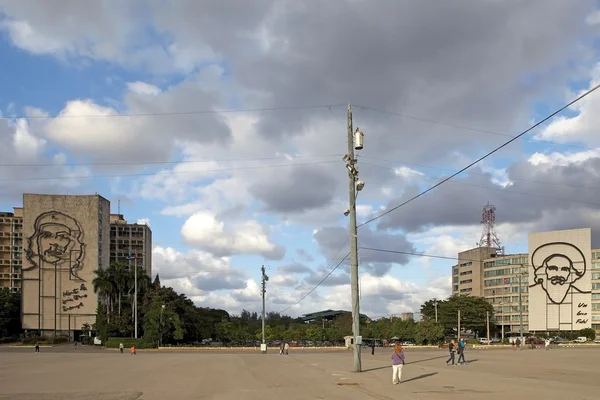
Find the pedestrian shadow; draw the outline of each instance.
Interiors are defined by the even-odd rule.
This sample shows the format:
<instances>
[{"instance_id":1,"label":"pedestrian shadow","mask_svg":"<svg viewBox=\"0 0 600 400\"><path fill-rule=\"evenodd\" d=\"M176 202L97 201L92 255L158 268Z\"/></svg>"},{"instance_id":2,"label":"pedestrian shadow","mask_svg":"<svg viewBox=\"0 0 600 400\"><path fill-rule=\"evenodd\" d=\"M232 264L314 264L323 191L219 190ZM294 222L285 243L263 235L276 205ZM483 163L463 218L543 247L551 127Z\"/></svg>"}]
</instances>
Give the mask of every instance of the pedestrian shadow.
<instances>
[{"instance_id":1,"label":"pedestrian shadow","mask_svg":"<svg viewBox=\"0 0 600 400\"><path fill-rule=\"evenodd\" d=\"M439 357L434 357L405 363L407 364L407 365L420 363L423 362L441 359L446 358L446 356L437 356ZM367 369L365 369L361 372L368 372L389 368L390 366L391 365L387 365L385 366L378 367Z\"/></svg>"},{"instance_id":2,"label":"pedestrian shadow","mask_svg":"<svg viewBox=\"0 0 600 400\"><path fill-rule=\"evenodd\" d=\"M434 373L429 373L420 375L406 380L402 381L402 383L406 383L412 381L418 380L430 377L438 374L438 372L432 372Z\"/></svg>"}]
</instances>

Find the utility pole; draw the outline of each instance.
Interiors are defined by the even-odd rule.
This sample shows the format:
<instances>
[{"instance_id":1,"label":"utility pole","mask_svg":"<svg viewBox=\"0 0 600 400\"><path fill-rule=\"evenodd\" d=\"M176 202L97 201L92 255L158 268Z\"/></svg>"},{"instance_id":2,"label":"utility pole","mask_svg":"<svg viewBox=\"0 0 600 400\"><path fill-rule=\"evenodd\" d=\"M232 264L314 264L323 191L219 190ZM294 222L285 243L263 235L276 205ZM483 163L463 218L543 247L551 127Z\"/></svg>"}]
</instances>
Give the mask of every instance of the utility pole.
<instances>
[{"instance_id":1,"label":"utility pole","mask_svg":"<svg viewBox=\"0 0 600 400\"><path fill-rule=\"evenodd\" d=\"M349 226L350 234L350 251L351 261L350 265L351 279L352 309L352 327L354 344L353 348L354 356L354 372L361 372L361 355L360 318L359 295L358 259L357 236L356 205L356 192L364 187L364 182L357 181L358 175L358 171L355 166L356 162L354 152L355 148L359 150L362 149L362 133L357 129L355 141L354 135L351 105L349 103L347 114L347 140L348 152L344 159L347 163L349 182L349 212L350 222Z\"/></svg>"},{"instance_id":2,"label":"utility pole","mask_svg":"<svg viewBox=\"0 0 600 400\"><path fill-rule=\"evenodd\" d=\"M520 325L520 337L521 345L524 345L523 334L523 316L522 295L522 280L521 280L523 273L523 269L524 267L522 263L521 266L519 273L519 303Z\"/></svg>"},{"instance_id":3,"label":"utility pole","mask_svg":"<svg viewBox=\"0 0 600 400\"><path fill-rule=\"evenodd\" d=\"M486 318L487 332L487 336L488 344L490 344L490 318L489 320L490 314L488 310L486 313Z\"/></svg>"},{"instance_id":4,"label":"utility pole","mask_svg":"<svg viewBox=\"0 0 600 400\"><path fill-rule=\"evenodd\" d=\"M129 255L126 259L128 261L129 269L131 269L131 260L134 260L134 305L133 309L134 317L134 336L137 340L138 336L138 304L137 306L138 299L137 280L138 282L137 273L137 256L131 256L130 252Z\"/></svg>"},{"instance_id":5,"label":"utility pole","mask_svg":"<svg viewBox=\"0 0 600 400\"><path fill-rule=\"evenodd\" d=\"M268 277L265 272L265 269L264 264L261 268L262 280L262 342L261 351L264 353L262 354L266 353L266 345L265 336L266 338L265 329L265 320L266 316L265 309L265 304L266 284L267 280L268 282Z\"/></svg>"},{"instance_id":6,"label":"utility pole","mask_svg":"<svg viewBox=\"0 0 600 400\"><path fill-rule=\"evenodd\" d=\"M457 333L457 337L460 338L461 334L461 325L460 308L458 311L458 318Z\"/></svg>"},{"instance_id":7,"label":"utility pole","mask_svg":"<svg viewBox=\"0 0 600 400\"><path fill-rule=\"evenodd\" d=\"M438 303L437 299L434 299L433 302L434 307L435 311L435 321L438 322Z\"/></svg>"}]
</instances>

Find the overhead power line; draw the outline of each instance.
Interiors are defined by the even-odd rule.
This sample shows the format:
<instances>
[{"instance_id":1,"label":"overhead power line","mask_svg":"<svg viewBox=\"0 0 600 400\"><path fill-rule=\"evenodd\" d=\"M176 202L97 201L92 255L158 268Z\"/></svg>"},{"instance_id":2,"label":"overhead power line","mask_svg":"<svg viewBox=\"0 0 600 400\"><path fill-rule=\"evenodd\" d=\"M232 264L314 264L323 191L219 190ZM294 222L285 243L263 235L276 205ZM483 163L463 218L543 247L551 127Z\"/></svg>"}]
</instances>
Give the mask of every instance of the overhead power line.
<instances>
[{"instance_id":1,"label":"overhead power line","mask_svg":"<svg viewBox=\"0 0 600 400\"><path fill-rule=\"evenodd\" d=\"M471 127L463 125L454 124L421 117L418 117L401 113L393 112L370 107L352 104L355 107L380 113L396 116L403 118L444 126L450 127L463 130L492 135L514 138L515 136L505 133ZM528 141L533 142L553 145L556 146L570 147L580 149L591 150L595 149L589 147L563 143L559 143L551 141L529 138Z\"/></svg>"},{"instance_id":2,"label":"overhead power line","mask_svg":"<svg viewBox=\"0 0 600 400\"><path fill-rule=\"evenodd\" d=\"M561 186L575 188L593 189L597 190L598 188L594 186L577 185L530 179L521 177L507 176L508 181L519 181L543 184L554 186ZM404 163L399 166L404 168L404 166L411 167L424 168L438 170L455 171L449 168L430 166L415 164ZM363 161L363 164L396 171L395 170L399 167L391 167ZM378 159L373 157L362 156L363 159L367 159L376 160L393 163L394 161L382 159ZM467 173L482 176L493 176L489 173L480 173L478 172L470 171ZM427 175L421 175L422 177L434 179L444 179L442 177ZM502 188L498 188L499 190L503 190ZM415 177L419 177L416 174ZM456 182L455 180L450 182Z\"/></svg>"},{"instance_id":3,"label":"overhead power line","mask_svg":"<svg viewBox=\"0 0 600 400\"><path fill-rule=\"evenodd\" d=\"M432 258L456 261L477 262L481 262L481 260L469 259L453 257L438 255L429 254L417 252L401 251L392 250L367 247L359 247L359 249L370 251L387 253L403 255ZM520 254L515 254L516 257Z\"/></svg>"},{"instance_id":4,"label":"overhead power line","mask_svg":"<svg viewBox=\"0 0 600 400\"><path fill-rule=\"evenodd\" d=\"M540 198L550 199L559 201L595 205L600 205L600 202L589 201L572 199L549 196L536 193L531 193L512 190L496 186L490 186L456 180L450 180L449 183L482 188L499 191L503 193L515 194ZM576 185L560 184L556 184L549 182L537 181L533 181L525 180L534 183L543 183L551 185L563 186L577 188L597 190L595 187ZM422 174L417 177L428 179L435 180L445 179L444 177L438 176L431 176ZM387 169L391 167L382 166L366 162L363 162L364 165L371 165Z\"/></svg>"},{"instance_id":5,"label":"overhead power line","mask_svg":"<svg viewBox=\"0 0 600 400\"><path fill-rule=\"evenodd\" d=\"M293 304L278 313L282 313L286 311L292 307L298 304L302 301L312 293L341 265L347 259L350 254L350 252L348 252L346 256L339 262L338 263L323 279L308 292L295 303Z\"/></svg>"},{"instance_id":6,"label":"overhead power line","mask_svg":"<svg viewBox=\"0 0 600 400\"><path fill-rule=\"evenodd\" d=\"M79 179L113 178L118 177L151 176L160 176L164 175L168 176L172 175L205 173L214 172L223 172L239 170L244 170L265 169L285 167L296 166L302 166L335 163L339 161L316 161L318 162L295 163L272 165L251 166L213 169L182 171L163 171L143 173L119 174L96 175L84 176L69 176L47 177L30 177L8 178L0 178L0 181L18 181L41 180L56 180Z\"/></svg>"},{"instance_id":7,"label":"overhead power line","mask_svg":"<svg viewBox=\"0 0 600 400\"><path fill-rule=\"evenodd\" d=\"M476 160L472 162L463 168L429 188L398 205L358 225L359 228L381 218L386 215L415 200L438 187L477 164L528 133L532 130L536 128L571 106L600 88L600 84L588 90L570 102L533 125L518 135L512 138Z\"/></svg>"},{"instance_id":8,"label":"overhead power line","mask_svg":"<svg viewBox=\"0 0 600 400\"><path fill-rule=\"evenodd\" d=\"M107 162L85 163L49 164L51 163L39 164L0 164L0 167L59 167L82 166L109 166L132 165L170 165L198 163L221 162L252 161L281 160L292 160L298 158L310 158L333 157L338 157L342 154L336 154L310 155L297 155L289 157L282 156L276 157L264 157L244 158L222 159L213 159L195 160L193 159L177 161L146 161L124 162Z\"/></svg>"},{"instance_id":9,"label":"overhead power line","mask_svg":"<svg viewBox=\"0 0 600 400\"><path fill-rule=\"evenodd\" d=\"M88 118L113 118L136 117L152 117L175 116L198 115L213 114L236 113L263 112L284 111L338 107L345 107L347 104L330 104L326 105L317 105L276 107L254 108L227 109L217 110L203 110L177 111L129 113L100 114L74 115L59 114L37 116L19 115L15 115L8 117L0 116L0 120L6 120L23 119L32 120L55 119Z\"/></svg>"}]
</instances>

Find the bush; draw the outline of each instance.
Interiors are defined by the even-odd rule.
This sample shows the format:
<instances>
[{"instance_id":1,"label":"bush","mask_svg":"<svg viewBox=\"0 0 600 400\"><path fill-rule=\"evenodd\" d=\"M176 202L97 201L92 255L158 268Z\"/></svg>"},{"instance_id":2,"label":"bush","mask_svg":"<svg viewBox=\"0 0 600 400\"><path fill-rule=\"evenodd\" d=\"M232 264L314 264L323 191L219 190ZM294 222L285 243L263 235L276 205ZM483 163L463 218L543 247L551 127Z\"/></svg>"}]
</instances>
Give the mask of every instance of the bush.
<instances>
[{"instance_id":1,"label":"bush","mask_svg":"<svg viewBox=\"0 0 600 400\"><path fill-rule=\"evenodd\" d=\"M119 345L122 343L126 349L134 345L138 349L144 349L157 348L157 344L152 342L147 341L143 339L137 338L139 339L131 338L125 338L111 337L104 343L105 347L110 348L119 348Z\"/></svg>"},{"instance_id":2,"label":"bush","mask_svg":"<svg viewBox=\"0 0 600 400\"><path fill-rule=\"evenodd\" d=\"M22 344L28 345L32 345L36 343L43 344L60 344L67 343L71 340L66 336L54 336L50 337L44 336L32 336L30 337L26 337L21 340Z\"/></svg>"}]
</instances>

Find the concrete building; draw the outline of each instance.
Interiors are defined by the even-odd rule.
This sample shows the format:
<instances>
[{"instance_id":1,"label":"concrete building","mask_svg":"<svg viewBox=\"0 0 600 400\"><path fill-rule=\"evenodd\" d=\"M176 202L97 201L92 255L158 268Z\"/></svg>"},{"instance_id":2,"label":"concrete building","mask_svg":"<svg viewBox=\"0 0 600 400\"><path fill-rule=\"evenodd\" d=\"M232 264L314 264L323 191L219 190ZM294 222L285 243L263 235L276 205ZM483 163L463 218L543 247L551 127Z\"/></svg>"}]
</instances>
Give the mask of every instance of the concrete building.
<instances>
[{"instance_id":1,"label":"concrete building","mask_svg":"<svg viewBox=\"0 0 600 400\"><path fill-rule=\"evenodd\" d=\"M84 196L23 194L23 225L22 230L24 248L22 252L22 329L38 331L44 334L62 334L71 336L85 324L94 324L98 300L92 285L95 270L109 267L110 217L110 202L99 195Z\"/></svg>"},{"instance_id":2,"label":"concrete building","mask_svg":"<svg viewBox=\"0 0 600 400\"><path fill-rule=\"evenodd\" d=\"M8 288L14 292L19 292L21 288L22 245L22 238L23 216L22 208L14 208L14 212L0 212L0 288Z\"/></svg>"},{"instance_id":3,"label":"concrete building","mask_svg":"<svg viewBox=\"0 0 600 400\"><path fill-rule=\"evenodd\" d=\"M409 320L413 321L415 320L414 315L414 313L409 312L407 313L403 313L401 314L401 318L403 321L407 321Z\"/></svg>"},{"instance_id":4,"label":"concrete building","mask_svg":"<svg viewBox=\"0 0 600 400\"><path fill-rule=\"evenodd\" d=\"M515 254L503 254L500 249L491 247L480 247L459 253L457 265L452 266L452 291L453 295L464 294L484 297L494 305L496 323L503 336L513 336L519 332L521 323L521 311L524 332L544 332L573 331L591 327L600 333L600 249L591 249L591 229L580 229L535 233L529 235L529 253Z\"/></svg>"},{"instance_id":5,"label":"concrete building","mask_svg":"<svg viewBox=\"0 0 600 400\"><path fill-rule=\"evenodd\" d=\"M133 263L137 263L138 267L142 267L151 278L152 276L152 230L146 225L134 223L130 224L125 220L122 214L110 214L110 265L119 262L129 264L133 267ZM127 259L135 256L135 260Z\"/></svg>"}]
</instances>

